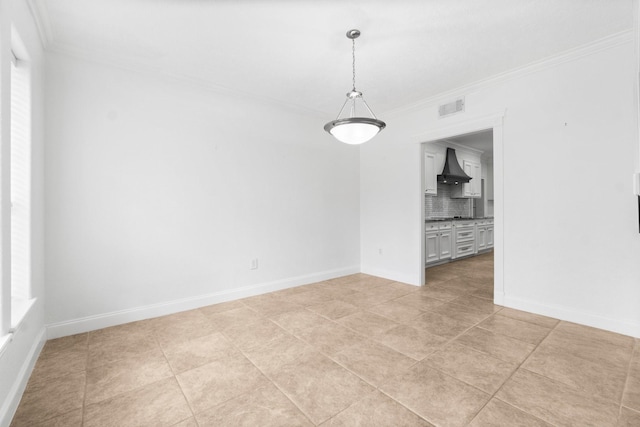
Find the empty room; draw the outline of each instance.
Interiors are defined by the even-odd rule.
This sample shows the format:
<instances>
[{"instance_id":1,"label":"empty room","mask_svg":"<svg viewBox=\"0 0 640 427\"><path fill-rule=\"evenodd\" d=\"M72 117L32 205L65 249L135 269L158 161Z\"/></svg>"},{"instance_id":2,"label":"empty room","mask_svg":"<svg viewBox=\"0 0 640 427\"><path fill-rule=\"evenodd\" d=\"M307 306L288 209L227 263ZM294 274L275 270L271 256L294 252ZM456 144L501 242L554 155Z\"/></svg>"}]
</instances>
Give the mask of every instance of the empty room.
<instances>
[{"instance_id":1,"label":"empty room","mask_svg":"<svg viewBox=\"0 0 640 427\"><path fill-rule=\"evenodd\" d=\"M0 0L0 427L101 426L640 426L640 0L614 0L311 1L247 0Z\"/></svg>"}]
</instances>

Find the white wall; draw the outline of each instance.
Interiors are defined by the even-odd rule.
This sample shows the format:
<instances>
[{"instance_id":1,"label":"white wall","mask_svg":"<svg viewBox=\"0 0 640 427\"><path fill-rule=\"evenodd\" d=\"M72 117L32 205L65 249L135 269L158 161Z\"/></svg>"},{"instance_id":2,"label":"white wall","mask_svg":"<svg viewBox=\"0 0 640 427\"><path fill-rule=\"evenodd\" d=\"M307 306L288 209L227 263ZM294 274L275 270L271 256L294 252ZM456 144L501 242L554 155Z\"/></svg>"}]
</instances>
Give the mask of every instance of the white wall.
<instances>
[{"instance_id":1,"label":"white wall","mask_svg":"<svg viewBox=\"0 0 640 427\"><path fill-rule=\"evenodd\" d=\"M384 118L389 126L374 143L363 146L361 153L361 249L363 270L416 284L420 283L422 232L421 215L420 136L436 128L444 129L506 110L503 131L503 170L498 170L500 162L495 162L495 174L502 174L503 190L496 198L502 197L503 212L495 213L502 223L504 237L496 251L497 256L503 254L504 269L496 274L504 276L504 295L496 295L505 305L633 335L640 336L640 269L637 201L632 191L632 173L638 169L638 142L634 105L634 50L631 34L627 33L562 58L451 94ZM437 104L455 99L456 95L466 95L466 112L446 119L437 119ZM496 177L496 192L502 189Z\"/></svg>"},{"instance_id":2,"label":"white wall","mask_svg":"<svg viewBox=\"0 0 640 427\"><path fill-rule=\"evenodd\" d=\"M47 72L46 233L47 298L46 319L52 336L62 335L337 276L359 271L359 148L338 143L323 131L323 118L238 97L225 96L187 83L132 72L48 53ZM259 269L248 270L252 258L259 258Z\"/></svg>"},{"instance_id":3,"label":"white wall","mask_svg":"<svg viewBox=\"0 0 640 427\"><path fill-rule=\"evenodd\" d=\"M12 335L12 339L0 354L0 426L8 426L16 409L25 386L43 343L45 335L44 322L44 296L43 225L43 146L44 100L43 55L38 35L25 1L20 0L12 0L4 2L11 7L10 15L2 17L12 23L30 56L32 108L31 125L32 148L31 169L31 183L32 187L31 212L32 219L31 228L31 294L36 300L35 304L26 315L19 327ZM9 47L0 42L1 48ZM2 13L8 13L3 7Z\"/></svg>"}]
</instances>

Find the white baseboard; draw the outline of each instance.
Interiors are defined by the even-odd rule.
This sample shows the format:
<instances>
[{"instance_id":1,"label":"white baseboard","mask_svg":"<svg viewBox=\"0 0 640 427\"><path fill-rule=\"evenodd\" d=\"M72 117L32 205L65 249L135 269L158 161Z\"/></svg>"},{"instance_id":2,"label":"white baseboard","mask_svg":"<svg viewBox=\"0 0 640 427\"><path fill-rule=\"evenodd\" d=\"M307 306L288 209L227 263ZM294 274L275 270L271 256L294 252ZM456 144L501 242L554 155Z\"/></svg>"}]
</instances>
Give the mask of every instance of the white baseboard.
<instances>
[{"instance_id":1,"label":"white baseboard","mask_svg":"<svg viewBox=\"0 0 640 427\"><path fill-rule=\"evenodd\" d=\"M595 314L582 312L571 308L544 304L534 301L511 297L505 295L503 298L503 305L507 307L554 318L575 323L593 327L634 337L640 339L640 324L617 319L613 319Z\"/></svg>"},{"instance_id":2,"label":"white baseboard","mask_svg":"<svg viewBox=\"0 0 640 427\"><path fill-rule=\"evenodd\" d=\"M420 278L413 275L409 275L404 273L399 272L390 270L386 270L364 265L360 268L362 273L384 278L395 281L413 285L416 286L420 286Z\"/></svg>"},{"instance_id":3,"label":"white baseboard","mask_svg":"<svg viewBox=\"0 0 640 427\"><path fill-rule=\"evenodd\" d=\"M0 426L5 427L9 427L14 416L34 367L46 340L46 329L43 327L38 334L26 358L21 366L17 377L0 409Z\"/></svg>"},{"instance_id":4,"label":"white baseboard","mask_svg":"<svg viewBox=\"0 0 640 427\"><path fill-rule=\"evenodd\" d=\"M49 339L81 333L126 323L175 313L198 308L218 303L225 302L275 291L317 282L360 272L360 266L353 266L344 268L332 270L270 282L217 292L210 294L176 300L107 313L59 322L46 325L47 335Z\"/></svg>"}]
</instances>

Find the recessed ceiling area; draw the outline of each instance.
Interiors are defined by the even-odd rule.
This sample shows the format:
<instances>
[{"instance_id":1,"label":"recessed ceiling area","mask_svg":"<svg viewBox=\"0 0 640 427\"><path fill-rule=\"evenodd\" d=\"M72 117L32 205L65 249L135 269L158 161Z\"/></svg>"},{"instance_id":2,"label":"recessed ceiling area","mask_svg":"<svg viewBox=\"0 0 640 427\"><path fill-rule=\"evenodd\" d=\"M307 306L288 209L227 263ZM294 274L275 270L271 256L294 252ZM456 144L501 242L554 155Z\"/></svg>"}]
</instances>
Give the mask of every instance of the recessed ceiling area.
<instances>
[{"instance_id":1,"label":"recessed ceiling area","mask_svg":"<svg viewBox=\"0 0 640 427\"><path fill-rule=\"evenodd\" d=\"M351 89L351 42L344 36L347 29L358 28L363 34L357 41L357 87L379 115L435 95L548 57L632 28L632 1L566 0L551 2L528 0L395 1L391 2L364 0L293 1L109 0L29 0L47 50L124 67L187 79L221 90L233 91L302 108L326 116L334 116L345 93Z\"/></svg>"}]
</instances>

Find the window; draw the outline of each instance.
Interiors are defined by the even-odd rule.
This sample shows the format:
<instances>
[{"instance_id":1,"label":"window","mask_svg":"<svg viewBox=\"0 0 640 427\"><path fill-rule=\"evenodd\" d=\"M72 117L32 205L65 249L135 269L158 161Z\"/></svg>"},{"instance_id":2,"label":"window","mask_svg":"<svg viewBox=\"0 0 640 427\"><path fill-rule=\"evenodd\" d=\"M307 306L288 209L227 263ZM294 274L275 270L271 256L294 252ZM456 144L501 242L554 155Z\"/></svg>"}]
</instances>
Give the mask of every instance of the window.
<instances>
[{"instance_id":1,"label":"window","mask_svg":"<svg viewBox=\"0 0 640 427\"><path fill-rule=\"evenodd\" d=\"M0 172L2 179L0 183L0 198L4 204L10 202L10 221L6 218L9 213L8 207L4 207L0 213L0 223L3 227L0 231L0 250L4 252L0 256L1 263L0 332L0 338L16 329L33 303L31 291L30 263L31 183L31 91L29 62L16 55L12 50L10 67L3 67L2 72L8 72L10 78L1 80L3 84L9 83L10 94L10 122L9 143L0 140L2 145L0 153ZM9 96L5 88L0 88L1 97ZM6 138L8 132L2 132L1 139ZM2 124L8 123L3 119Z\"/></svg>"},{"instance_id":2,"label":"window","mask_svg":"<svg viewBox=\"0 0 640 427\"><path fill-rule=\"evenodd\" d=\"M11 208L11 264L12 328L16 326L22 318L28 308L31 297L30 274L30 178L31 138L30 131L31 127L30 118L30 72L28 62L20 60L13 55L12 59L11 72L11 174L10 182Z\"/></svg>"}]
</instances>

